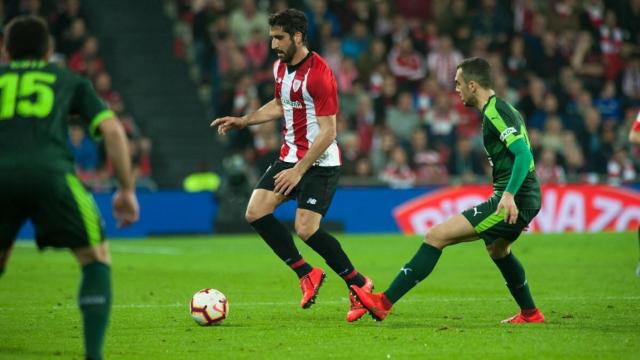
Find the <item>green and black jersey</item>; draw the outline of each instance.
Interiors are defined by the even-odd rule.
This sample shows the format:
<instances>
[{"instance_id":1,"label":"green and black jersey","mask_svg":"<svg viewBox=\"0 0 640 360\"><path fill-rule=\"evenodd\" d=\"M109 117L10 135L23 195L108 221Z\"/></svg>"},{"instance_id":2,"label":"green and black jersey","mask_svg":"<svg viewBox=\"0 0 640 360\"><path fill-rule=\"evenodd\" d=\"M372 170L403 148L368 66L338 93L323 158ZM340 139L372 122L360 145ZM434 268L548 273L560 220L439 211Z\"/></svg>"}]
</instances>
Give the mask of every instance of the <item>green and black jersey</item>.
<instances>
[{"instance_id":1,"label":"green and black jersey","mask_svg":"<svg viewBox=\"0 0 640 360\"><path fill-rule=\"evenodd\" d=\"M98 134L98 126L103 120L115 116L97 95L90 82L86 79L69 71L43 61L15 61L0 67L0 167L1 171L29 167L34 167L74 173L73 157L67 147L69 115L77 114L88 127L91 135L95 138Z\"/></svg>"},{"instance_id":2,"label":"green and black jersey","mask_svg":"<svg viewBox=\"0 0 640 360\"><path fill-rule=\"evenodd\" d=\"M490 97L482 112L483 143L492 167L494 193L499 199L509 183L514 165L515 155L507 148L519 139L523 139L529 149L530 145L525 124L519 112L512 106L494 95ZM528 209L539 209L541 205L541 194L540 185L536 175L534 162L532 159L528 173L519 189L515 195L515 201L519 208Z\"/></svg>"}]
</instances>

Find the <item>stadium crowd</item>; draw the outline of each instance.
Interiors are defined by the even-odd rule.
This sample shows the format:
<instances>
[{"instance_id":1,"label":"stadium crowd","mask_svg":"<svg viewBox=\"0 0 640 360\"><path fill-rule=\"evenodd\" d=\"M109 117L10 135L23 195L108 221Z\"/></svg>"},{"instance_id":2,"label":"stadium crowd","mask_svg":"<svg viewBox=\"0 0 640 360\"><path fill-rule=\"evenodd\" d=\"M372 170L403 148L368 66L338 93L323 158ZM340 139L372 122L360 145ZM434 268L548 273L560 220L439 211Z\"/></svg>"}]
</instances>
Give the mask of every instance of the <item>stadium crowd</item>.
<instances>
[{"instance_id":1,"label":"stadium crowd","mask_svg":"<svg viewBox=\"0 0 640 360\"><path fill-rule=\"evenodd\" d=\"M269 46L267 15L291 7L303 9L311 23L307 37L309 47L325 58L333 69L339 88L338 140L344 161L343 174L347 183L383 182L395 187L484 181L491 172L482 144L479 113L464 107L455 92L453 79L457 65L464 57L479 56L489 59L494 71L494 86L498 96L515 105L525 118L539 176L544 183L563 183L567 181L607 182L617 184L635 181L640 159L625 139L629 128L640 108L640 0L511 0L338 1L320 0L276 1L167 0L179 26L175 46L176 55L192 61L197 70L197 83L208 93L214 115L240 115L254 110L273 96L272 63L276 59ZM230 153L242 155L254 174L260 174L278 155L281 140L277 123L268 123L233 134L227 143Z\"/></svg>"},{"instance_id":2,"label":"stadium crowd","mask_svg":"<svg viewBox=\"0 0 640 360\"><path fill-rule=\"evenodd\" d=\"M139 187L153 191L156 186L151 176L152 172L150 157L151 141L142 134L132 115L126 109L122 96L112 88L110 75L100 54L100 43L92 33L80 0L10 0L0 2L0 13L3 19L2 26L6 26L10 20L19 15L31 15L41 17L48 23L52 36L51 41L54 51L50 61L67 68L90 79L99 95L119 117L126 131L134 167L134 172L137 177ZM70 122L68 145L75 159L76 169L79 177L92 191L112 191L116 185L113 167L106 157L105 150L102 143L95 143L89 139L87 129L78 121L71 117Z\"/></svg>"}]
</instances>

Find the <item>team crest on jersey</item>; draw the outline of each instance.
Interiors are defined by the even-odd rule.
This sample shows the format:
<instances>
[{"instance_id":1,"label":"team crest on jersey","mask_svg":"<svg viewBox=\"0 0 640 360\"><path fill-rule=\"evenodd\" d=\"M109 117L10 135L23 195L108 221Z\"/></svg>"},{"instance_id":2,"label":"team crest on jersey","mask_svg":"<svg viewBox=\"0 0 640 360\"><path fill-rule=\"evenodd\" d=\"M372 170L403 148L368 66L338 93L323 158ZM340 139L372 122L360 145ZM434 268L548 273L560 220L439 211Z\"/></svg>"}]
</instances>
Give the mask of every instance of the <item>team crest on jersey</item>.
<instances>
[{"instance_id":1,"label":"team crest on jersey","mask_svg":"<svg viewBox=\"0 0 640 360\"><path fill-rule=\"evenodd\" d=\"M292 85L293 89L293 90L297 92L299 90L301 83L301 81L299 80L294 80Z\"/></svg>"}]
</instances>

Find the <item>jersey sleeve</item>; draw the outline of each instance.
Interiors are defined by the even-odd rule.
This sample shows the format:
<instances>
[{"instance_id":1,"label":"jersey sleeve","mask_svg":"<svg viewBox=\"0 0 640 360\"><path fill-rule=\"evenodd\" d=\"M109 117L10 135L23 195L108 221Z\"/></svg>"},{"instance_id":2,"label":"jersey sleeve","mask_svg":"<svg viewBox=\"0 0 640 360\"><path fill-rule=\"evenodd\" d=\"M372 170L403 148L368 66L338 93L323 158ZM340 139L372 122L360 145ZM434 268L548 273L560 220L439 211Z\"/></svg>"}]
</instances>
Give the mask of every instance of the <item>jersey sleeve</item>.
<instances>
[{"instance_id":1,"label":"jersey sleeve","mask_svg":"<svg viewBox=\"0 0 640 360\"><path fill-rule=\"evenodd\" d=\"M79 114L82 119L89 127L89 132L94 139L99 138L99 132L98 127L101 122L109 118L115 117L115 115L108 107L103 100L99 98L89 80L82 78L78 83L75 90L72 102L72 112Z\"/></svg>"},{"instance_id":2,"label":"jersey sleeve","mask_svg":"<svg viewBox=\"0 0 640 360\"><path fill-rule=\"evenodd\" d=\"M320 70L309 73L308 86L309 94L312 98L317 116L328 116L337 114L338 107L337 84L332 72L329 68Z\"/></svg>"},{"instance_id":3,"label":"jersey sleeve","mask_svg":"<svg viewBox=\"0 0 640 360\"><path fill-rule=\"evenodd\" d=\"M500 141L504 143L508 147L514 142L519 139L524 139L524 136L520 130L521 125L518 121L514 114L506 109L501 109L500 107L496 106L485 113L489 119L492 126L499 137Z\"/></svg>"}]
</instances>

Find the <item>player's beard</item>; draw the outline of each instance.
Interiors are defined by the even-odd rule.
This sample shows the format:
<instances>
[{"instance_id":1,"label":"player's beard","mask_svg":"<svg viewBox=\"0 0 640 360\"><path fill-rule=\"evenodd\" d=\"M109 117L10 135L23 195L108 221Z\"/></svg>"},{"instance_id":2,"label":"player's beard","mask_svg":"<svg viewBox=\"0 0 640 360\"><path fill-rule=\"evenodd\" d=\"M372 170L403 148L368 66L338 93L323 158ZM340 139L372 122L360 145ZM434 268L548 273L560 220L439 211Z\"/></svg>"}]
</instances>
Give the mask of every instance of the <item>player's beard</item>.
<instances>
[{"instance_id":1,"label":"player's beard","mask_svg":"<svg viewBox=\"0 0 640 360\"><path fill-rule=\"evenodd\" d=\"M466 98L463 96L462 95L462 100L463 104L467 107L475 107L477 104L477 100L474 96L470 96Z\"/></svg>"},{"instance_id":2,"label":"player's beard","mask_svg":"<svg viewBox=\"0 0 640 360\"><path fill-rule=\"evenodd\" d=\"M285 63L290 64L295 54L297 49L296 45L292 42L290 46L283 52L278 51L278 55L281 61Z\"/></svg>"}]
</instances>

